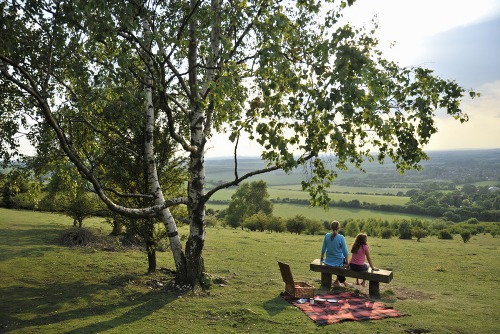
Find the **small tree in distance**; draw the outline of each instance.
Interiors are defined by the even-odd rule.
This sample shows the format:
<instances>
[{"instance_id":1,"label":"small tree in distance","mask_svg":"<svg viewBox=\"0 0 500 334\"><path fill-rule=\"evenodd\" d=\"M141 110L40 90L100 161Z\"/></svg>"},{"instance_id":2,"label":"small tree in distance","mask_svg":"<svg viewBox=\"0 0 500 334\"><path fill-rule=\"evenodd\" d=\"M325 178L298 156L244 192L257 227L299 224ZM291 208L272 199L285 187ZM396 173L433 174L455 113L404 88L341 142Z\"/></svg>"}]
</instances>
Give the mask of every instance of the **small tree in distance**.
<instances>
[{"instance_id":1,"label":"small tree in distance","mask_svg":"<svg viewBox=\"0 0 500 334\"><path fill-rule=\"evenodd\" d=\"M471 236L471 232L469 231L462 231L460 234L464 243L466 243L470 240Z\"/></svg>"},{"instance_id":2,"label":"small tree in distance","mask_svg":"<svg viewBox=\"0 0 500 334\"><path fill-rule=\"evenodd\" d=\"M235 228L241 226L242 228L246 219L251 216L262 212L264 215L268 215L272 214L273 205L269 198L269 194L267 190L267 183L261 180L259 181L255 181L248 183L242 183L231 197L231 199L225 213L225 218L229 226Z\"/></svg>"},{"instance_id":3,"label":"small tree in distance","mask_svg":"<svg viewBox=\"0 0 500 334\"><path fill-rule=\"evenodd\" d=\"M402 239L408 239L408 240L412 239L412 233L410 225L410 223L406 221L402 221L399 225L398 232L399 230L399 238Z\"/></svg>"},{"instance_id":4,"label":"small tree in distance","mask_svg":"<svg viewBox=\"0 0 500 334\"><path fill-rule=\"evenodd\" d=\"M296 215L295 217L291 218L288 219L286 223L287 230L291 233L302 234L300 233L304 232L307 228L306 218L302 215Z\"/></svg>"},{"instance_id":5,"label":"small tree in distance","mask_svg":"<svg viewBox=\"0 0 500 334\"><path fill-rule=\"evenodd\" d=\"M417 238L417 241L420 242L420 239L423 238L427 237L428 233L426 230L420 227L414 227L412 231L412 235Z\"/></svg>"}]
</instances>

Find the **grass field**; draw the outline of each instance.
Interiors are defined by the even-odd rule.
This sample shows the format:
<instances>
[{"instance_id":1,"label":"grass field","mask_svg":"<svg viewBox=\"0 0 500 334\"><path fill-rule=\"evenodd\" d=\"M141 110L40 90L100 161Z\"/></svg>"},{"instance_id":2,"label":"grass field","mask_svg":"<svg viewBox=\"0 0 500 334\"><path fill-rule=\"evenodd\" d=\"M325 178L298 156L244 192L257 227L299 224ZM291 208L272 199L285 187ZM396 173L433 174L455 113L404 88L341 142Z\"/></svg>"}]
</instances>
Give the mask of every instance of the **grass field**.
<instances>
[{"instance_id":1,"label":"grass field","mask_svg":"<svg viewBox=\"0 0 500 334\"><path fill-rule=\"evenodd\" d=\"M146 253L136 250L112 252L88 248L67 248L54 243L60 231L70 226L73 221L62 215L0 209L0 332L5 333L332 333L498 333L500 329L500 293L499 289L500 239L485 235L474 236L466 245L458 238L444 241L431 237L421 241L369 238L373 260L378 267L394 269L394 280L389 284L381 284L382 301L407 315L403 317L372 321L350 322L318 327L302 313L285 302L279 295L284 288L277 264L277 260L289 263L296 280L304 280L319 287L319 274L308 270L309 261L319 256L322 236L267 233L217 228L208 228L204 254L207 271L228 281L224 287L215 286L207 293L197 292L175 293L149 288L147 283L167 278L166 274L146 275ZM169 252L158 254L158 267L173 269L173 261ZM103 234L111 230L98 219L88 219L83 224L103 229ZM181 227L180 234L188 234L188 227Z\"/></svg>"},{"instance_id":2,"label":"grass field","mask_svg":"<svg viewBox=\"0 0 500 334\"><path fill-rule=\"evenodd\" d=\"M392 196L384 195L377 195L368 193L364 194L348 193L330 193L329 196L331 200L339 201L340 200L347 201L358 200L362 202L372 203L380 205L385 204L404 205L409 201L409 197ZM292 199L307 200L311 199L309 193L302 191L298 185L294 186L268 187L268 192L271 199L280 199L287 198ZM216 200L224 200L229 201L236 190L236 188L219 190L217 193L213 195L211 199ZM377 188L378 191L384 191L384 189ZM348 189L352 192L353 188L352 187Z\"/></svg>"}]
</instances>

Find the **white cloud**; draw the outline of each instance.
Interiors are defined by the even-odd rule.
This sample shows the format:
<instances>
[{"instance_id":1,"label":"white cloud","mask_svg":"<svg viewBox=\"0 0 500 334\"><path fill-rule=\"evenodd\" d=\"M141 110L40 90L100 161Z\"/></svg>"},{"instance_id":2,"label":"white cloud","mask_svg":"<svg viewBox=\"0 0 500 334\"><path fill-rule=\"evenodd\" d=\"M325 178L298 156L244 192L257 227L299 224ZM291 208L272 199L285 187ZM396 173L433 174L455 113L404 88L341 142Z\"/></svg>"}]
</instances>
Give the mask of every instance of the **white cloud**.
<instances>
[{"instance_id":1,"label":"white cloud","mask_svg":"<svg viewBox=\"0 0 500 334\"><path fill-rule=\"evenodd\" d=\"M500 148L500 106L498 102L500 99L500 81L496 81L479 87L478 91L481 92L481 97L473 100L469 100L462 105L462 109L469 115L469 121L462 124L450 117L441 117L436 119L438 129L438 133L433 136L427 149L432 150L461 149L496 148Z\"/></svg>"},{"instance_id":2,"label":"white cloud","mask_svg":"<svg viewBox=\"0 0 500 334\"><path fill-rule=\"evenodd\" d=\"M417 65L413 63L425 49L425 41L436 34L456 28L480 22L500 12L500 2L496 0L477 0L473 2L462 0L422 0L418 1L400 0L358 0L346 11L344 18L356 25L370 22L372 17L376 15L380 28L377 35L380 39L381 45L387 57L397 61L403 65ZM396 42L394 47L390 48L392 42Z\"/></svg>"}]
</instances>

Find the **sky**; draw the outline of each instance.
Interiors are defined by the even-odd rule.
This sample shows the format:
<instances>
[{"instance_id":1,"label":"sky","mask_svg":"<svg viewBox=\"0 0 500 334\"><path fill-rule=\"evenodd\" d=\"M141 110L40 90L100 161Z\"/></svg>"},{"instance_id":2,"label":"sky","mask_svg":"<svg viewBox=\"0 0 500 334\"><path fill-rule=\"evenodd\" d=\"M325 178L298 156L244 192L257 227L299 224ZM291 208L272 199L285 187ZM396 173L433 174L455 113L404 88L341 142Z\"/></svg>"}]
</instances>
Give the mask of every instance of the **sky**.
<instances>
[{"instance_id":1,"label":"sky","mask_svg":"<svg viewBox=\"0 0 500 334\"><path fill-rule=\"evenodd\" d=\"M445 115L438 114L436 120L438 131L426 147L426 151L441 150L500 148L500 0L358 0L344 12L344 19L357 26L369 25L374 15L380 27L376 34L380 40L380 45L386 58L395 61L403 66L423 66L434 70L437 75L445 79L455 80L463 87L480 93L482 97L474 99L466 98L460 107L469 115L469 122L463 124ZM209 145L206 157L214 157L232 155L232 150L225 140L223 134L215 138ZM243 139L240 143L238 152L243 155L260 156L260 147Z\"/></svg>"},{"instance_id":2,"label":"sky","mask_svg":"<svg viewBox=\"0 0 500 334\"><path fill-rule=\"evenodd\" d=\"M461 107L469 115L469 122L463 124L445 115L439 114L436 120L438 131L431 139L425 151L442 150L500 148L500 0L358 0L344 12L344 19L357 26L369 25L374 15L380 26L377 35L386 58L397 62L403 66L419 65L432 69L439 77L455 80L466 89L472 89L480 93L482 97L472 100L467 97ZM233 152L232 146L225 135L217 135L208 143L206 157L230 156ZM260 146L241 137L239 145L238 154L245 156L260 156ZM26 154L33 150L24 142Z\"/></svg>"}]
</instances>

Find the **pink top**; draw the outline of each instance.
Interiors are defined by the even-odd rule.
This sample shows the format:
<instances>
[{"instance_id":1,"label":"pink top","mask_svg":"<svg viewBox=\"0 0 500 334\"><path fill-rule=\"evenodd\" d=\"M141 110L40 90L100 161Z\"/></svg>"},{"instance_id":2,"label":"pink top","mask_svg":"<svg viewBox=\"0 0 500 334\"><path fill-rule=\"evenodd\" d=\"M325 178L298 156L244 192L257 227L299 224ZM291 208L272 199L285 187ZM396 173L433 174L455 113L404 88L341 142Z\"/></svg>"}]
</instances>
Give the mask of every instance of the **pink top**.
<instances>
[{"instance_id":1,"label":"pink top","mask_svg":"<svg viewBox=\"0 0 500 334\"><path fill-rule=\"evenodd\" d=\"M365 257L366 253L368 250L368 245L363 245L358 249L357 253L352 253L352 255L350 263L356 264L359 265L363 265L365 262Z\"/></svg>"}]
</instances>

